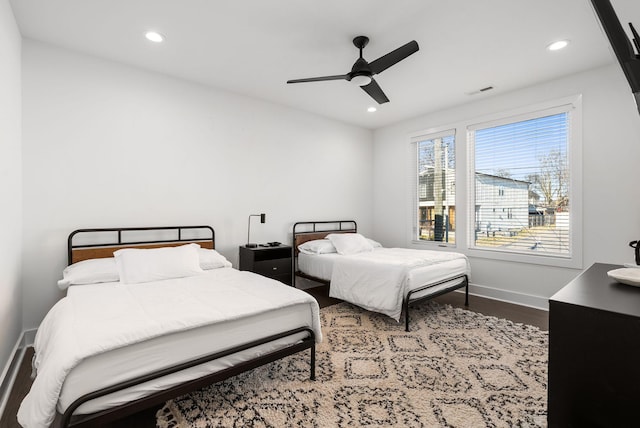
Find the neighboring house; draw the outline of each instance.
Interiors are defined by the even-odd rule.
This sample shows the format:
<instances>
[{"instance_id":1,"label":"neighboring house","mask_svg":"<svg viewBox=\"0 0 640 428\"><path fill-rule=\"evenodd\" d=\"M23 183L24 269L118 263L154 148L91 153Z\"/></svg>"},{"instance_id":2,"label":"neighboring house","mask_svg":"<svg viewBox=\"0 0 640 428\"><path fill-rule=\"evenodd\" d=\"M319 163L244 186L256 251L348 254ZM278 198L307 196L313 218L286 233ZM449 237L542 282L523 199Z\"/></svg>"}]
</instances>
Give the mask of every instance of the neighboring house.
<instances>
[{"instance_id":1,"label":"neighboring house","mask_svg":"<svg viewBox=\"0 0 640 428\"><path fill-rule=\"evenodd\" d=\"M425 229L425 232L421 231L421 235L427 235L426 229L432 229L435 214L441 213L435 211L434 184L434 167L427 167L424 171L419 174L419 181L418 185L419 197L419 217L421 229ZM455 231L455 169L444 169L442 173L442 181L441 185L442 195L442 211L446 216L445 226L451 231Z\"/></svg>"},{"instance_id":2,"label":"neighboring house","mask_svg":"<svg viewBox=\"0 0 640 428\"><path fill-rule=\"evenodd\" d=\"M516 232L528 227L529 203L529 182L486 174L475 173L476 191L476 231L490 233L497 232Z\"/></svg>"},{"instance_id":3,"label":"neighboring house","mask_svg":"<svg viewBox=\"0 0 640 428\"><path fill-rule=\"evenodd\" d=\"M516 232L529 226L529 214L530 182L481 173L475 173L475 190L476 194L475 209L476 231L489 233L502 232ZM434 196L434 167L429 167L419 175L419 218L423 228L432 228L436 212ZM445 215L445 226L451 231L455 231L455 170L445 169L442 174L442 202L442 211Z\"/></svg>"}]
</instances>

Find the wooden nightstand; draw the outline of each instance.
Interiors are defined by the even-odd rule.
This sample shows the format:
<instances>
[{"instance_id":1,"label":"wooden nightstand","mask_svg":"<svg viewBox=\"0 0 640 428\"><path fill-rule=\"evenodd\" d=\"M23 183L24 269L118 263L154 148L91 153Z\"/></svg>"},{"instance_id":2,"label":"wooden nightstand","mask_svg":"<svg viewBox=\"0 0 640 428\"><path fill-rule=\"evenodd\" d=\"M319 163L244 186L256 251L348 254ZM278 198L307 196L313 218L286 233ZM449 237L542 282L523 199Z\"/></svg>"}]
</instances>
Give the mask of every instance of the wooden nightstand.
<instances>
[{"instance_id":1,"label":"wooden nightstand","mask_svg":"<svg viewBox=\"0 0 640 428\"><path fill-rule=\"evenodd\" d=\"M248 248L245 246L239 246L239 269L242 271L249 271L278 280L288 285L292 285L292 247L284 245L274 247L264 247Z\"/></svg>"}]
</instances>

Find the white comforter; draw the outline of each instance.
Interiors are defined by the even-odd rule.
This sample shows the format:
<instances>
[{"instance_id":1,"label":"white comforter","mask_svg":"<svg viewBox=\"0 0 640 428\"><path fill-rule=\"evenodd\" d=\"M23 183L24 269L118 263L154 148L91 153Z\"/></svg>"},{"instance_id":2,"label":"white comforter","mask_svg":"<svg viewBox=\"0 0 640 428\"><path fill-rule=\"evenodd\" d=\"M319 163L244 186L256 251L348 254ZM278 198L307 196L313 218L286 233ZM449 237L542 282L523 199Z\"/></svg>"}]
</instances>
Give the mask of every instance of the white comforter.
<instances>
[{"instance_id":1,"label":"white comforter","mask_svg":"<svg viewBox=\"0 0 640 428\"><path fill-rule=\"evenodd\" d=\"M334 262L331 279L330 296L350 302L369 310L385 314L399 322L402 309L402 302L408 291L407 287L408 273L410 269L424 267L458 259L467 259L464 254L452 252L407 249L401 248L378 248L373 251L337 257Z\"/></svg>"},{"instance_id":2,"label":"white comforter","mask_svg":"<svg viewBox=\"0 0 640 428\"><path fill-rule=\"evenodd\" d=\"M79 288L56 304L47 315L38 329L34 345L35 349L34 368L37 372L32 388L22 403L18 413L18 420L24 428L48 427L54 419L59 395L67 374L85 358L114 349L163 335L265 312L271 309L305 303L309 303L313 322L312 328L318 343L322 340L317 302L308 294L270 279L248 272L241 272L231 268L222 268L209 271L202 275L186 278L131 285L120 285L113 287L92 287L92 293L84 292Z\"/></svg>"}]
</instances>

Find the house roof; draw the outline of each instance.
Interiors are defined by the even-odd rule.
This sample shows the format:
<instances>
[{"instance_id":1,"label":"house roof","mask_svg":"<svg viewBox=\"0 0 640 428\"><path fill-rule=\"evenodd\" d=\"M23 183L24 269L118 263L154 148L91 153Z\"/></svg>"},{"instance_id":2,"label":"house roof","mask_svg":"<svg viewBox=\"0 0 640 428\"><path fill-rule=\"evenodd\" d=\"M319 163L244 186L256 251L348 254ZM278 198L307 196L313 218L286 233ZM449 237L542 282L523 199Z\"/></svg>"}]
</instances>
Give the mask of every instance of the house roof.
<instances>
[{"instance_id":1,"label":"house roof","mask_svg":"<svg viewBox=\"0 0 640 428\"><path fill-rule=\"evenodd\" d=\"M476 177L480 176L490 178L494 180L498 179L496 180L512 183L522 183L528 185L532 183L528 181L515 179L510 177L506 177L489 174L482 173L480 172L476 172Z\"/></svg>"},{"instance_id":2,"label":"house roof","mask_svg":"<svg viewBox=\"0 0 640 428\"><path fill-rule=\"evenodd\" d=\"M481 176L493 179L502 180L500 181L510 182L523 183L528 185L532 183L525 180L520 180L509 177L500 176L496 175L488 174L480 172L476 172L476 177ZM423 176L429 173L431 173L434 168L431 166L426 166L427 169L424 170L419 173L420 176ZM447 173L451 174L456 173L454 169L448 168L450 169L446 169Z\"/></svg>"}]
</instances>

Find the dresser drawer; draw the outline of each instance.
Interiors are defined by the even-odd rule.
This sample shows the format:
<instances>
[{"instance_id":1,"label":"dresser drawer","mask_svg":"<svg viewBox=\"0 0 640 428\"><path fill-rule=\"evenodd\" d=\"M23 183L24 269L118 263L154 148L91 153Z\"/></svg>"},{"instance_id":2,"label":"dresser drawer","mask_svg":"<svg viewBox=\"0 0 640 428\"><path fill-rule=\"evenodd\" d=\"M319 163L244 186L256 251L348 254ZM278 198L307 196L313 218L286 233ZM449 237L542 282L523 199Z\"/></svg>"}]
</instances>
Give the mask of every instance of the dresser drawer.
<instances>
[{"instance_id":1,"label":"dresser drawer","mask_svg":"<svg viewBox=\"0 0 640 428\"><path fill-rule=\"evenodd\" d=\"M255 262L253 271L259 274L271 277L278 275L286 274L290 274L291 270L291 258L281 258L279 259L275 259Z\"/></svg>"}]
</instances>

